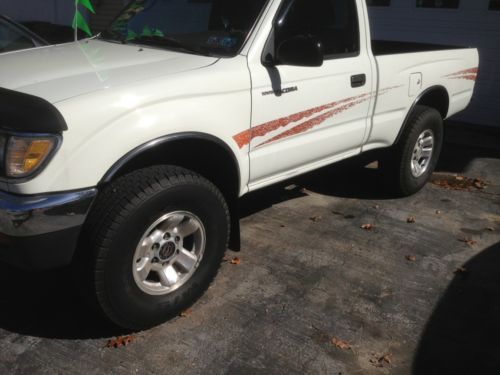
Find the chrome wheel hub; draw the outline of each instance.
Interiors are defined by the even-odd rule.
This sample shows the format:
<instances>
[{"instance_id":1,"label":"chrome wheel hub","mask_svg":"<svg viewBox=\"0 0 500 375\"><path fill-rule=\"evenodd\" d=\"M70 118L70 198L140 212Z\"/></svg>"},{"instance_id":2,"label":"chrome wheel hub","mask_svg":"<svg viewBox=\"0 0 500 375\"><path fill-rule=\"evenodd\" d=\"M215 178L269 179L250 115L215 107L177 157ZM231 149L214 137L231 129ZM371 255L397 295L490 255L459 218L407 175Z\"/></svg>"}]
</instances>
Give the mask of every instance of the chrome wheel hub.
<instances>
[{"instance_id":1,"label":"chrome wheel hub","mask_svg":"<svg viewBox=\"0 0 500 375\"><path fill-rule=\"evenodd\" d=\"M434 134L431 130L426 130L422 132L418 138L413 150L411 162L411 167L412 175L416 178L420 177L426 173L429 168L432 159L434 148L435 141Z\"/></svg>"},{"instance_id":2,"label":"chrome wheel hub","mask_svg":"<svg viewBox=\"0 0 500 375\"><path fill-rule=\"evenodd\" d=\"M135 282L140 289L149 295L164 295L172 292L180 287L188 281L197 269L202 259L205 250L206 236L204 226L198 217L191 213L182 211L178 211L164 215L157 220L146 230L138 244L134 255L132 269Z\"/></svg>"}]
</instances>

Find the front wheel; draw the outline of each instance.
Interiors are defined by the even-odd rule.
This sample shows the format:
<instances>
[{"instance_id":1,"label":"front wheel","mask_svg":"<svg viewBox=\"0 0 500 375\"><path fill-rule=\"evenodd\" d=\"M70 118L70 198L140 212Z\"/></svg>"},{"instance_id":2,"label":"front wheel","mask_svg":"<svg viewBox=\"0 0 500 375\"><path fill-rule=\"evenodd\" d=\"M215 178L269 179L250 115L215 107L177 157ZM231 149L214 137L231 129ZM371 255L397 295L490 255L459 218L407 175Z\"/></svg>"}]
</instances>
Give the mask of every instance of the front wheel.
<instances>
[{"instance_id":1,"label":"front wheel","mask_svg":"<svg viewBox=\"0 0 500 375\"><path fill-rule=\"evenodd\" d=\"M443 121L439 112L433 108L417 105L410 116L409 123L400 140L380 161L382 170L385 174L398 195L407 196L411 195L421 190L430 179L438 161L442 146L443 138Z\"/></svg>"},{"instance_id":2,"label":"front wheel","mask_svg":"<svg viewBox=\"0 0 500 375\"><path fill-rule=\"evenodd\" d=\"M98 306L111 321L124 328L134 330L145 329L163 322L194 303L206 289L217 273L227 245L229 229L229 217L228 208L222 195L214 185L196 173L176 167L160 166L136 171L119 178L104 189L100 194L89 217L88 229L85 235L90 238L91 258L90 264L91 282Z\"/></svg>"}]
</instances>

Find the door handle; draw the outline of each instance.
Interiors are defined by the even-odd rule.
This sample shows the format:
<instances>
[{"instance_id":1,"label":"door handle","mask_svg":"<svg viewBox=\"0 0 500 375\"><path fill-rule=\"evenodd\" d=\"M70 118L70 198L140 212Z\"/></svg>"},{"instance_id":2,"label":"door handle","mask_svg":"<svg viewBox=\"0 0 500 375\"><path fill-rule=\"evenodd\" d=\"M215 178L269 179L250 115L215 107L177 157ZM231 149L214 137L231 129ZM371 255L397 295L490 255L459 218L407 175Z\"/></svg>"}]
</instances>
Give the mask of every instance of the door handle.
<instances>
[{"instance_id":1,"label":"door handle","mask_svg":"<svg viewBox=\"0 0 500 375\"><path fill-rule=\"evenodd\" d=\"M351 87L355 88L356 87L361 87L365 85L366 83L366 75L364 74L361 74L357 75L351 76Z\"/></svg>"}]
</instances>

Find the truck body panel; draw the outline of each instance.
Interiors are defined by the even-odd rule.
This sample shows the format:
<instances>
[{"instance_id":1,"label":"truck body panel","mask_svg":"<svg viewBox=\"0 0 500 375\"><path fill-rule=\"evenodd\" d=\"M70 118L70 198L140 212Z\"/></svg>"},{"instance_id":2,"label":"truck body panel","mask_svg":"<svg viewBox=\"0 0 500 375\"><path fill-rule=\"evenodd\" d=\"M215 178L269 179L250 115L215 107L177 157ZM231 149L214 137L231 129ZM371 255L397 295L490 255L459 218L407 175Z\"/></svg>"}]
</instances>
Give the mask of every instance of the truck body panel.
<instances>
[{"instance_id":1,"label":"truck body panel","mask_svg":"<svg viewBox=\"0 0 500 375\"><path fill-rule=\"evenodd\" d=\"M392 146L408 113L421 94L433 87L444 87L449 94L449 109L445 117L449 117L464 109L471 100L477 75L479 61L477 49L453 49L425 52L406 53L391 55L376 56L376 70L378 74L379 89L385 87L395 88L386 92L379 92L373 115L371 129L362 151ZM421 79L420 86L412 93L410 89L411 76L415 74L420 75Z\"/></svg>"},{"instance_id":2,"label":"truck body panel","mask_svg":"<svg viewBox=\"0 0 500 375\"><path fill-rule=\"evenodd\" d=\"M67 127L56 134L41 134L30 131L36 128L36 120L29 126L0 123L1 159L13 144L21 148L30 143L23 156L37 155L30 151L33 139L46 138L40 142L53 142L51 152L36 174L14 177L6 172L8 159L0 161L0 232L4 237L0 249L0 260L18 249L43 241L44 249L56 249L57 238L70 244L68 251L73 251L94 199L112 181L106 178L123 161L148 145L154 146L167 138L200 137L224 146L225 157L235 161L237 172L220 170L221 160L190 148L189 163L200 162L219 177L225 173L239 181L222 181L222 190L237 187L226 198L230 203L231 215L237 216L235 199L249 192L352 156L375 149L391 148L404 135L408 120L419 103L432 108L427 114L437 127L442 126L442 120L464 109L471 100L479 67L478 49L371 40L367 8L364 0L310 2L303 0L249 0L240 3L220 1L211 11L211 1L185 2L184 12L196 11L195 23L204 17L209 30L187 34L187 42L199 41L201 49L169 37L160 29L145 25L141 33L122 28L134 15L146 11L143 2L131 2L131 12L125 12L117 18L118 26L126 35L108 34L72 43L0 55L0 85L3 95L13 90L43 99L45 107L62 116ZM43 261L44 267L64 265L72 257L57 252ZM415 147L415 153L425 155L425 141L434 140L431 130L427 129ZM191 26L169 11L167 23L184 30ZM167 146L150 165L167 164L170 156ZM286 63L286 44L305 48L302 56L290 49L293 59ZM307 11L317 16L318 22L311 25ZM226 17L223 7L234 16L233 25ZM168 8L169 2L156 2L155 6ZM154 22L165 21L154 12ZM35 264L42 257L35 251ZM322 63L312 61L315 53Z\"/></svg>"},{"instance_id":3,"label":"truck body panel","mask_svg":"<svg viewBox=\"0 0 500 375\"><path fill-rule=\"evenodd\" d=\"M55 157L36 179L36 185L31 181L10 185L10 191L19 194L36 194L42 189L46 191L62 191L97 185L109 169L126 154L145 143L167 135L173 135L185 132L209 134L221 140L232 150L239 163L242 181L247 181L249 172L248 154L238 148L232 137L243 129L248 129L250 118L250 81L245 57L239 56L232 59L226 59L205 68L191 71L186 75L181 73L164 78L143 80L125 88L120 87L97 91L59 102L55 104L67 121L69 129L64 135L64 141ZM247 186L244 182L242 190Z\"/></svg>"},{"instance_id":4,"label":"truck body panel","mask_svg":"<svg viewBox=\"0 0 500 375\"><path fill-rule=\"evenodd\" d=\"M374 81L371 69L369 46L365 37L366 32L363 22L359 22L359 50L345 58L337 55L326 57L321 67L302 67L281 65L270 68L262 64L262 52L267 42L267 38L260 38L252 47L249 57L249 67L252 78L252 126L248 135L251 168L250 191L300 173L305 170L335 159L351 156L360 152L367 125L367 120L373 95ZM361 74L365 74L365 83L360 87L351 87L351 77ZM264 24L272 25L276 12L269 12ZM364 14L361 4L357 2L357 14ZM261 34L269 36L270 30L264 29Z\"/></svg>"},{"instance_id":5,"label":"truck body panel","mask_svg":"<svg viewBox=\"0 0 500 375\"><path fill-rule=\"evenodd\" d=\"M360 44L358 56L327 58L320 68L280 66L270 69L262 65L262 53L272 28L272 22L280 6L281 1L270 1L239 56L221 59L130 45L122 45L93 39L52 47L21 52L3 57L0 86L39 96L55 104L69 124L61 149L47 167L36 179L8 185L8 190L20 194L70 190L96 186L108 170L129 151L155 138L187 131L213 135L222 141L232 150L240 165L242 194L371 149L388 147L393 144L410 109L420 94L431 86L443 86L450 94L449 116L465 108L472 95L478 64L477 49L452 49L373 56L364 2L356 2L359 25ZM351 88L350 78L359 74L367 76L363 87ZM409 95L410 78L417 73L422 77L421 85ZM457 76L461 71L469 71L472 75ZM291 116L298 116L297 121L286 120Z\"/></svg>"},{"instance_id":6,"label":"truck body panel","mask_svg":"<svg viewBox=\"0 0 500 375\"><path fill-rule=\"evenodd\" d=\"M148 79L162 79L166 76L197 69L216 63L217 58L201 56L153 48L143 48L139 46L119 44L96 39L89 39L84 41L28 50L2 56L0 87L11 89L42 97L52 103L56 103L87 94L100 90L128 86L125 90L129 90L135 84Z\"/></svg>"}]
</instances>

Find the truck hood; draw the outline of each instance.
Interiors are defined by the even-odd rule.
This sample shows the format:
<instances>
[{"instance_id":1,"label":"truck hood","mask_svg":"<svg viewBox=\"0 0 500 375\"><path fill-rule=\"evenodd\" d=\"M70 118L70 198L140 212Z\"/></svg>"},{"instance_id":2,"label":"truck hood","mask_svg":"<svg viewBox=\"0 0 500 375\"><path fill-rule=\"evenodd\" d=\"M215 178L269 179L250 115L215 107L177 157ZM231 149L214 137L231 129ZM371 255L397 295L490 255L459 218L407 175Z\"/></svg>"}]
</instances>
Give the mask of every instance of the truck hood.
<instances>
[{"instance_id":1,"label":"truck hood","mask_svg":"<svg viewBox=\"0 0 500 375\"><path fill-rule=\"evenodd\" d=\"M197 69L216 63L216 58L152 48L118 44L95 39L57 46L45 47L5 54L0 56L0 87L25 93L40 97L54 104L61 101L98 90L108 89L140 81Z\"/></svg>"}]
</instances>

